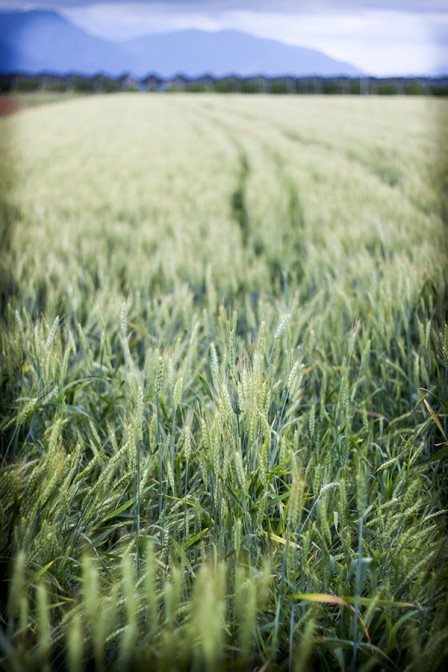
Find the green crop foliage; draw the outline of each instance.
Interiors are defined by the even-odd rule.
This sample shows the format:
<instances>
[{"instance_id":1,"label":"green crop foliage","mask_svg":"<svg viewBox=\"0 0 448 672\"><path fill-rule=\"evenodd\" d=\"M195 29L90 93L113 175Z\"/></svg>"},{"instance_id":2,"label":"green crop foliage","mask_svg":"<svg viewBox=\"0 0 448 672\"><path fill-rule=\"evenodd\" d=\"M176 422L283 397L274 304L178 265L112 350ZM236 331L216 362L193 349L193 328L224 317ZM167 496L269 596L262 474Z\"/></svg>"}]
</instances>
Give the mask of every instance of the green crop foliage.
<instances>
[{"instance_id":1,"label":"green crop foliage","mask_svg":"<svg viewBox=\"0 0 448 672\"><path fill-rule=\"evenodd\" d=\"M318 97L195 95L150 96L119 94L65 100L0 119L1 165L0 563L1 577L0 665L3 670L159 670L163 671L440 670L446 665L448 596L446 515L448 369L446 195L446 102L437 100L373 97Z\"/></svg>"}]
</instances>

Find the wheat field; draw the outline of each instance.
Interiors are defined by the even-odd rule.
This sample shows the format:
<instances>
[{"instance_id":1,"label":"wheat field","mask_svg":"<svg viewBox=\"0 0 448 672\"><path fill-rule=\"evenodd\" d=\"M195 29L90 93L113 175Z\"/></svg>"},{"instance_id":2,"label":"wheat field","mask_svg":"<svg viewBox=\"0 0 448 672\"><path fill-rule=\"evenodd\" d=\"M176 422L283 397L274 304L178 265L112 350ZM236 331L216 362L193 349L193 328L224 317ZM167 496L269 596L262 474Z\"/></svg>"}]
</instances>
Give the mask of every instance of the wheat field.
<instances>
[{"instance_id":1,"label":"wheat field","mask_svg":"<svg viewBox=\"0 0 448 672\"><path fill-rule=\"evenodd\" d=\"M3 670L160 670L165 671L443 670L448 642L446 505L448 388L446 138L447 107L445 100L361 97L251 96L119 94L78 98L30 109L0 120L1 168L1 369L0 563L3 587L0 603L0 665Z\"/></svg>"}]
</instances>

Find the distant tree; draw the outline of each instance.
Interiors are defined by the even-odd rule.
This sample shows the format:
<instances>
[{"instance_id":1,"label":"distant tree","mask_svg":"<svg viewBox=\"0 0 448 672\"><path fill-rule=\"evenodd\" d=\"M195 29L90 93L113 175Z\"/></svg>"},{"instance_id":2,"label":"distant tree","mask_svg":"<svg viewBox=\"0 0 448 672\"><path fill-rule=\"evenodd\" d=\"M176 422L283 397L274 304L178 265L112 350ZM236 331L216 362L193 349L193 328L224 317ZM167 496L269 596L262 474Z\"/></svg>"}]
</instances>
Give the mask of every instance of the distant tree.
<instances>
[{"instance_id":1,"label":"distant tree","mask_svg":"<svg viewBox=\"0 0 448 672\"><path fill-rule=\"evenodd\" d=\"M77 77L74 83L74 91L78 93L94 93L95 86L93 78L81 77Z\"/></svg>"},{"instance_id":2,"label":"distant tree","mask_svg":"<svg viewBox=\"0 0 448 672\"><path fill-rule=\"evenodd\" d=\"M330 79L324 79L322 83L322 93L327 94L341 94L342 92L341 82L337 79L332 78Z\"/></svg>"},{"instance_id":3,"label":"distant tree","mask_svg":"<svg viewBox=\"0 0 448 672\"><path fill-rule=\"evenodd\" d=\"M348 88L348 93L352 95L360 95L361 91L361 83L359 79L352 79L349 81Z\"/></svg>"},{"instance_id":4,"label":"distant tree","mask_svg":"<svg viewBox=\"0 0 448 672\"><path fill-rule=\"evenodd\" d=\"M376 83L374 92L380 95L398 95L398 88L395 82L381 81L381 80Z\"/></svg>"},{"instance_id":5,"label":"distant tree","mask_svg":"<svg viewBox=\"0 0 448 672\"><path fill-rule=\"evenodd\" d=\"M34 92L39 90L39 81L37 76L18 75L17 77L15 91L22 93L27 93Z\"/></svg>"},{"instance_id":6,"label":"distant tree","mask_svg":"<svg viewBox=\"0 0 448 672\"><path fill-rule=\"evenodd\" d=\"M279 79L275 79L271 80L270 87L270 92L274 94L284 94L288 93L288 88L287 83L285 78L277 78Z\"/></svg>"},{"instance_id":7,"label":"distant tree","mask_svg":"<svg viewBox=\"0 0 448 672\"><path fill-rule=\"evenodd\" d=\"M420 83L416 81L412 81L405 83L404 88L405 94L408 95L423 95L425 94L425 90L421 84L422 83Z\"/></svg>"}]
</instances>

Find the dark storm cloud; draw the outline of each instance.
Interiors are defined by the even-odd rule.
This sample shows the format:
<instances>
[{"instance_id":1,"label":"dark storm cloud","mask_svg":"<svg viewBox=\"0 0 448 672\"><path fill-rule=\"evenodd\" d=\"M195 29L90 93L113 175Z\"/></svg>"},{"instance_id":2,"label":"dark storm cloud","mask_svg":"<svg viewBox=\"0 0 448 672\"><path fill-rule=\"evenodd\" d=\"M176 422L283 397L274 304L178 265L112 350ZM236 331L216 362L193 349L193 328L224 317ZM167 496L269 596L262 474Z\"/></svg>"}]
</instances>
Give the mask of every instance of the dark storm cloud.
<instances>
[{"instance_id":1,"label":"dark storm cloud","mask_svg":"<svg viewBox=\"0 0 448 672\"><path fill-rule=\"evenodd\" d=\"M132 0L128 3L124 0L37 0L28 2L9 0L0 0L0 7L16 5L18 7L26 5L57 8L88 7L94 5L133 4L165 6L166 10L178 10L201 9L211 14L218 12L234 10L299 14L342 13L346 12L357 13L364 11L390 11L406 13L447 13L447 0L298 0L224 0Z\"/></svg>"}]
</instances>

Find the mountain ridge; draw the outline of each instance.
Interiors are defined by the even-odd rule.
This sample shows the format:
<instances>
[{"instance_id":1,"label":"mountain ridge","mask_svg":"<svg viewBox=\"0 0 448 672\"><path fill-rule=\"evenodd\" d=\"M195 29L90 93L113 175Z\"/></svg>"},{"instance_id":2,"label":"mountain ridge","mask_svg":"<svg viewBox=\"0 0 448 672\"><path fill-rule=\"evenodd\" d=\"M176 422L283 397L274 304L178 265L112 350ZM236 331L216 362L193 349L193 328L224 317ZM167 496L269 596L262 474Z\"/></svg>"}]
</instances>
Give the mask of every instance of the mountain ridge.
<instances>
[{"instance_id":1,"label":"mountain ridge","mask_svg":"<svg viewBox=\"0 0 448 672\"><path fill-rule=\"evenodd\" d=\"M128 50L146 54L154 62L163 51L167 52L165 58L164 75L172 75L180 71L179 63L172 62L177 58L178 50L188 50L189 66L186 74L201 75L205 72L220 76L236 73L243 76L263 74L271 76L278 75L354 75L364 74L359 69L346 62L337 60L316 49L285 44L271 39L257 37L241 31L223 30L212 32L195 29L188 29L180 31L155 34L127 40L124 44Z\"/></svg>"},{"instance_id":2,"label":"mountain ridge","mask_svg":"<svg viewBox=\"0 0 448 672\"><path fill-rule=\"evenodd\" d=\"M90 75L100 72L111 75L119 75L126 71L138 76L153 72L166 78L180 72L190 77L208 74L219 77L231 74L242 76L260 75L275 76L287 75L296 76L358 76L364 73L351 64L333 58L319 50L286 44L271 39L261 38L240 31L228 30L213 32L190 29L175 32L157 33L118 42L99 38L78 27L56 11L46 10L0 11L0 71L7 72L23 70L31 73L46 70L61 74L71 70Z\"/></svg>"}]
</instances>

